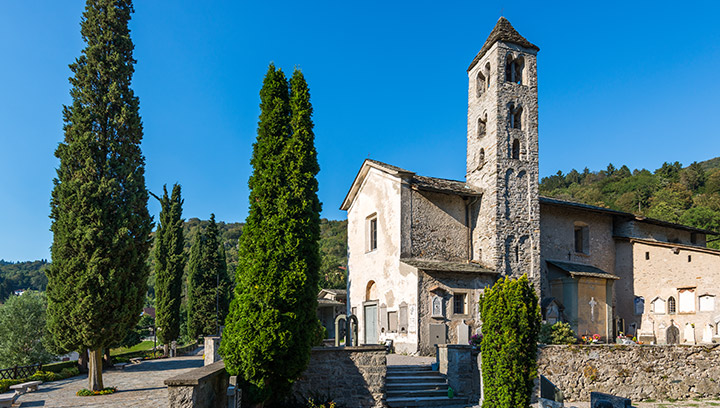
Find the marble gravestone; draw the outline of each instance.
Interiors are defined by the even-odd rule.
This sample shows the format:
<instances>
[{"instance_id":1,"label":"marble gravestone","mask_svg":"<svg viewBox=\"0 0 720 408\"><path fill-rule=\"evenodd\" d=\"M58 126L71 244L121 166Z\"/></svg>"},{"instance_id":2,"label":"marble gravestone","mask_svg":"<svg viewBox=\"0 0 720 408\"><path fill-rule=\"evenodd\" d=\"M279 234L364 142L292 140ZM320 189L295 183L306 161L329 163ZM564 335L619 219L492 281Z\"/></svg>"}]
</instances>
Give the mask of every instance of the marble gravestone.
<instances>
[{"instance_id":1,"label":"marble gravestone","mask_svg":"<svg viewBox=\"0 0 720 408\"><path fill-rule=\"evenodd\" d=\"M684 340L684 344L687 344L692 345L696 344L695 331L695 329L693 325L689 323L686 323L684 330L683 336Z\"/></svg>"},{"instance_id":2,"label":"marble gravestone","mask_svg":"<svg viewBox=\"0 0 720 408\"><path fill-rule=\"evenodd\" d=\"M703 333L702 342L705 343L709 344L713 342L713 325L709 324L706 324Z\"/></svg>"},{"instance_id":3,"label":"marble gravestone","mask_svg":"<svg viewBox=\"0 0 720 408\"><path fill-rule=\"evenodd\" d=\"M458 344L462 344L465 345L469 344L469 326L465 323L464 319L460 324L457 325L457 332Z\"/></svg>"}]
</instances>

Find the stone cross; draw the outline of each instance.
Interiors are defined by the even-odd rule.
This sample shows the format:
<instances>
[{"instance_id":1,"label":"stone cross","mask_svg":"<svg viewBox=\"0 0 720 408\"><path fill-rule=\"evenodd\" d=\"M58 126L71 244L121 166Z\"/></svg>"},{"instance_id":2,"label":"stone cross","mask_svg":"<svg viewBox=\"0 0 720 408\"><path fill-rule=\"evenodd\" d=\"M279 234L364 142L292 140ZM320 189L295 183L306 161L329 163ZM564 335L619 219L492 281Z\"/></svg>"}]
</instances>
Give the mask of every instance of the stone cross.
<instances>
[{"instance_id":1,"label":"stone cross","mask_svg":"<svg viewBox=\"0 0 720 408\"><path fill-rule=\"evenodd\" d=\"M598 303L599 302L595 301L594 297L591 297L591 299L589 303L591 310L591 321L594 322L595 322L595 307Z\"/></svg>"}]
</instances>

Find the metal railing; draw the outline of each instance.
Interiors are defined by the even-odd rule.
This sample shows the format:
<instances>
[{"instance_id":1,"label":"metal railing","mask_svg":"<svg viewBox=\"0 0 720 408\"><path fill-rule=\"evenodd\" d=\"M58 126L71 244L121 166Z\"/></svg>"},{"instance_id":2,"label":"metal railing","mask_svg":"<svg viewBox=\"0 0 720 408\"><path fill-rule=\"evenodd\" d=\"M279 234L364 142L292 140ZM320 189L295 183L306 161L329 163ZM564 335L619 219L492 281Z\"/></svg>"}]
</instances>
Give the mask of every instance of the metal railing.
<instances>
[{"instance_id":1,"label":"metal railing","mask_svg":"<svg viewBox=\"0 0 720 408\"><path fill-rule=\"evenodd\" d=\"M0 369L0 379L16 379L29 378L38 371L42 371L42 364L33 364L35 365L23 366L17 366L10 368L4 369Z\"/></svg>"}]
</instances>

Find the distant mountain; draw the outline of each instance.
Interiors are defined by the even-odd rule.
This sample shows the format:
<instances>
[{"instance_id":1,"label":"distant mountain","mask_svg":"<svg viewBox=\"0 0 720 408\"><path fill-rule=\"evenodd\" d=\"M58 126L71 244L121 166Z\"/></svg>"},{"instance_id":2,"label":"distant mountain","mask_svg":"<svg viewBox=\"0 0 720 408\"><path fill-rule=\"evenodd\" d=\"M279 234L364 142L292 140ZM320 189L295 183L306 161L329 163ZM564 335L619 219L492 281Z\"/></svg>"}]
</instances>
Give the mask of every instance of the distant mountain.
<instances>
[{"instance_id":1,"label":"distant mountain","mask_svg":"<svg viewBox=\"0 0 720 408\"><path fill-rule=\"evenodd\" d=\"M47 286L47 278L44 272L50 264L45 260L41 260L21 262L9 262L4 260L0 260L0 303L4 302L5 299L16 290L27 290L27 289L44 291Z\"/></svg>"},{"instance_id":2,"label":"distant mountain","mask_svg":"<svg viewBox=\"0 0 720 408\"><path fill-rule=\"evenodd\" d=\"M714 169L720 168L720 156L715 158L704 161L697 163L706 171L708 171Z\"/></svg>"}]
</instances>

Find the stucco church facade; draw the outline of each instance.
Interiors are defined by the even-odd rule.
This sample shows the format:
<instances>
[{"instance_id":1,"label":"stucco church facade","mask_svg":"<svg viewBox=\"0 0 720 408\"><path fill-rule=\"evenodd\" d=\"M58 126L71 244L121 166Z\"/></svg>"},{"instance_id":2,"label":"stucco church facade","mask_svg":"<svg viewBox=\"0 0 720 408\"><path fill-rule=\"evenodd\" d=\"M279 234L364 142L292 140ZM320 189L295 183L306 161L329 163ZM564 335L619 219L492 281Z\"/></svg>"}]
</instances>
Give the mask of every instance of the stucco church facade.
<instances>
[{"instance_id":1,"label":"stucco church facade","mask_svg":"<svg viewBox=\"0 0 720 408\"><path fill-rule=\"evenodd\" d=\"M348 215L348 311L359 318L359 343L375 344L393 340L397 352L432 354L437 343L467 343L469 336L480 329L477 302L482 291L502 276L518 277L526 273L538 292L545 321L568 321L579 335L598 334L611 342L619 331L639 336L647 342L710 342L717 338L720 315L716 292L720 291L720 252L706 247L706 237L713 232L636 216L632 214L539 196L538 187L538 138L537 47L519 34L505 18L500 19L469 67L467 145L465 182L421 176L411 171L369 159L363 163L341 207Z\"/></svg>"}]
</instances>

